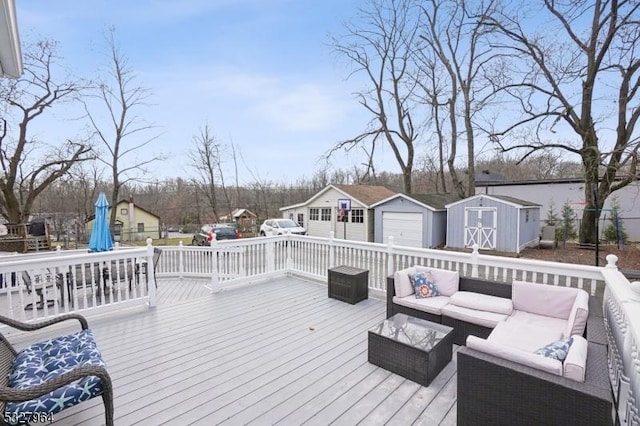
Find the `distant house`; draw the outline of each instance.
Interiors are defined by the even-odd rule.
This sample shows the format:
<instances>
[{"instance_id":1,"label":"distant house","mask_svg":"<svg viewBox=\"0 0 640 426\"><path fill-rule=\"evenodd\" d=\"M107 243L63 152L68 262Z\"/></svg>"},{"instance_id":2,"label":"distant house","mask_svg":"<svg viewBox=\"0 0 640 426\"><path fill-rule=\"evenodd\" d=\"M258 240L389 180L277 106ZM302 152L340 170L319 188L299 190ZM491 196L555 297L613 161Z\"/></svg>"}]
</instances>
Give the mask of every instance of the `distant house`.
<instances>
[{"instance_id":1,"label":"distant house","mask_svg":"<svg viewBox=\"0 0 640 426\"><path fill-rule=\"evenodd\" d=\"M559 179L549 179L514 181L492 182L476 182L476 194L500 195L518 197L525 193L527 199L541 205L543 219L549 210L551 203L553 203L556 214L560 214L564 203L568 202L575 212L576 224L579 228L585 204L585 185L584 178L563 178ZM604 206L604 211L601 216L600 231L604 230L611 215L612 202L614 198L618 200L619 214L630 241L640 241L640 179L616 191L606 199Z\"/></svg>"},{"instance_id":2,"label":"distant house","mask_svg":"<svg viewBox=\"0 0 640 426\"><path fill-rule=\"evenodd\" d=\"M239 232L248 232L252 231L255 227L257 223L257 215L249 210L242 208L237 208L229 215L220 216L219 218L220 222L230 223L234 223L238 224Z\"/></svg>"},{"instance_id":3,"label":"distant house","mask_svg":"<svg viewBox=\"0 0 640 426\"><path fill-rule=\"evenodd\" d=\"M393 237L396 245L426 248L435 248L445 244L447 214L445 205L460 199L454 194L411 194L397 193L371 206L375 212L374 243L388 243L389 237Z\"/></svg>"},{"instance_id":4,"label":"distant house","mask_svg":"<svg viewBox=\"0 0 640 426\"><path fill-rule=\"evenodd\" d=\"M157 239L162 237L160 217L152 212L134 204L132 201L122 200L116 204L116 219L114 229L111 230L114 237L114 241L141 241L147 238ZM86 222L87 237L90 236L95 217L91 216ZM108 215L110 216L112 207L110 205Z\"/></svg>"},{"instance_id":5,"label":"distant house","mask_svg":"<svg viewBox=\"0 0 640 426\"><path fill-rule=\"evenodd\" d=\"M446 205L447 213L447 223L446 246L452 248L470 248L477 244L480 249L512 253L519 253L526 247L535 245L539 242L540 224L540 205L535 203L512 197L482 194L460 200Z\"/></svg>"},{"instance_id":6,"label":"distant house","mask_svg":"<svg viewBox=\"0 0 640 426\"><path fill-rule=\"evenodd\" d=\"M362 185L348 185L330 184L305 202L281 208L282 217L293 219L306 228L309 236L327 237L332 230L336 238L370 242L374 242L374 213L372 206L380 201L388 198L397 193L385 186Z\"/></svg>"}]
</instances>

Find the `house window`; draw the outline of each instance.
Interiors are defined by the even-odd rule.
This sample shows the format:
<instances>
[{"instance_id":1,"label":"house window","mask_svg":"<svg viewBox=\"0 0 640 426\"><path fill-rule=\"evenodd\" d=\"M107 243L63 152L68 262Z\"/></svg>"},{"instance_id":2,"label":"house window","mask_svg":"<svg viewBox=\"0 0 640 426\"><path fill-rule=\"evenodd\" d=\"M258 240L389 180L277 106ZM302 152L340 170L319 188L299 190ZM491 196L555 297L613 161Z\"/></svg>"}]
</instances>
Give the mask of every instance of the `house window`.
<instances>
[{"instance_id":1,"label":"house window","mask_svg":"<svg viewBox=\"0 0 640 426\"><path fill-rule=\"evenodd\" d=\"M138 223L137 226L137 232L144 232L144 223Z\"/></svg>"},{"instance_id":2,"label":"house window","mask_svg":"<svg viewBox=\"0 0 640 426\"><path fill-rule=\"evenodd\" d=\"M120 214L123 215L127 215L128 213L128 208L121 208Z\"/></svg>"},{"instance_id":3,"label":"house window","mask_svg":"<svg viewBox=\"0 0 640 426\"><path fill-rule=\"evenodd\" d=\"M302 213L298 213L297 216L297 223L301 225L302 227L304 224L304 214Z\"/></svg>"},{"instance_id":4,"label":"house window","mask_svg":"<svg viewBox=\"0 0 640 426\"><path fill-rule=\"evenodd\" d=\"M309 213L309 218L311 221L315 221L319 220L319 209L317 208L310 208Z\"/></svg>"},{"instance_id":5,"label":"house window","mask_svg":"<svg viewBox=\"0 0 640 426\"><path fill-rule=\"evenodd\" d=\"M364 223L364 210L362 209L354 209L352 210L351 211L351 222L354 223Z\"/></svg>"},{"instance_id":6,"label":"house window","mask_svg":"<svg viewBox=\"0 0 640 426\"><path fill-rule=\"evenodd\" d=\"M321 221L330 221L331 219L331 208L322 208L321 215Z\"/></svg>"}]
</instances>

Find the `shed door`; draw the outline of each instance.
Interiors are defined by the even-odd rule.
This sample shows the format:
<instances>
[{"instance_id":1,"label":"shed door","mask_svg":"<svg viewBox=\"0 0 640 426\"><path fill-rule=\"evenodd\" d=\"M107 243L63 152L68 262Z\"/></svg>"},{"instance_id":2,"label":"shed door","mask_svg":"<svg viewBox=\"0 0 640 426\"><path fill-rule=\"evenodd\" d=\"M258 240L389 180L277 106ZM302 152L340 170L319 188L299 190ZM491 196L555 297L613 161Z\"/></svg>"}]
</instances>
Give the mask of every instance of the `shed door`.
<instances>
[{"instance_id":1,"label":"shed door","mask_svg":"<svg viewBox=\"0 0 640 426\"><path fill-rule=\"evenodd\" d=\"M467 207L465 210L465 247L471 248L476 243L480 249L494 250L496 246L496 209L491 207Z\"/></svg>"},{"instance_id":2,"label":"shed door","mask_svg":"<svg viewBox=\"0 0 640 426\"><path fill-rule=\"evenodd\" d=\"M419 247L423 247L423 215L419 213L382 212L382 227L383 243L388 243L388 236L394 236L394 244L404 246Z\"/></svg>"}]
</instances>

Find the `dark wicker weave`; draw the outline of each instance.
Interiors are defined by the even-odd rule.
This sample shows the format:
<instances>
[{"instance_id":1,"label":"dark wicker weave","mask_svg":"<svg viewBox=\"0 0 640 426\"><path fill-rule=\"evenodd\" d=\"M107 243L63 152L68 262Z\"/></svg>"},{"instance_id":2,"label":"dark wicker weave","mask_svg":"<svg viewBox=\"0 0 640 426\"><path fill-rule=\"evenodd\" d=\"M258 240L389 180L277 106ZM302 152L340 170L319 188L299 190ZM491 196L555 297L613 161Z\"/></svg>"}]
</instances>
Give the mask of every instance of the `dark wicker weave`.
<instances>
[{"instance_id":1,"label":"dark wicker weave","mask_svg":"<svg viewBox=\"0 0 640 426\"><path fill-rule=\"evenodd\" d=\"M584 383L575 381L464 347L457 350L457 425L594 425L603 426L613 424L612 413L613 406L611 390L608 378L607 355L605 346L589 342L586 377Z\"/></svg>"},{"instance_id":2,"label":"dark wicker weave","mask_svg":"<svg viewBox=\"0 0 640 426\"><path fill-rule=\"evenodd\" d=\"M452 359L452 330L437 323L425 324L425 328L438 330L446 334L432 348L428 350L406 343L401 342L369 330L368 335L368 361L373 364L427 387L432 381Z\"/></svg>"},{"instance_id":3,"label":"dark wicker weave","mask_svg":"<svg viewBox=\"0 0 640 426\"><path fill-rule=\"evenodd\" d=\"M73 370L47 382L29 389L17 389L8 387L8 376L17 353L15 349L1 333L0 336L0 424L6 424L2 415L6 402L17 402L30 400L46 394L60 387L74 382L87 376L95 376L100 379L103 389L102 397L105 407L105 419L107 425L113 425L113 390L110 377L106 369L93 365L79 366ZM4 324L23 331L33 331L68 320L78 320L83 330L88 328L88 323L83 316L76 314L67 314L51 319L36 323L24 323L0 315L0 323Z\"/></svg>"}]
</instances>

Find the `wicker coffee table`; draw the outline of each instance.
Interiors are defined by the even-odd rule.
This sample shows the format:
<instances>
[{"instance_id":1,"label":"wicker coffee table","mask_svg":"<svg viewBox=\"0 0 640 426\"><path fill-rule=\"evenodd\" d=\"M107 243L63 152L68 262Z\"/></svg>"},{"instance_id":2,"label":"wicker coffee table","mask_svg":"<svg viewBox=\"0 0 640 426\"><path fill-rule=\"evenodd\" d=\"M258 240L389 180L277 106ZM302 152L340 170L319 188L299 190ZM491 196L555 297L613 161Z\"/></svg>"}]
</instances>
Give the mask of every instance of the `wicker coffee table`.
<instances>
[{"instance_id":1,"label":"wicker coffee table","mask_svg":"<svg viewBox=\"0 0 640 426\"><path fill-rule=\"evenodd\" d=\"M371 363L415 382L427 387L432 381L452 359L453 328L402 314L397 314L368 330L368 359Z\"/></svg>"}]
</instances>

